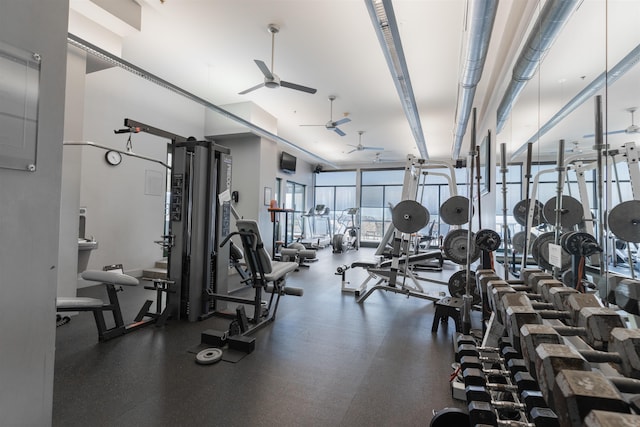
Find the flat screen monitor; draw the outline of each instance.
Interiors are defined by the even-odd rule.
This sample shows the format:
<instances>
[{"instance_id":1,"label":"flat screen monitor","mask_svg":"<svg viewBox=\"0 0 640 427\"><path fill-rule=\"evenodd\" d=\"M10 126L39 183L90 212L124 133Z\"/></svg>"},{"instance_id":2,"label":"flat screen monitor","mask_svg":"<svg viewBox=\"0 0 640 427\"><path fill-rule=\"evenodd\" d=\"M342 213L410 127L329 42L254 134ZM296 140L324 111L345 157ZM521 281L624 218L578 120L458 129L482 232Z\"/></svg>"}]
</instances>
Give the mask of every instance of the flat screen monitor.
<instances>
[{"instance_id":1,"label":"flat screen monitor","mask_svg":"<svg viewBox=\"0 0 640 427\"><path fill-rule=\"evenodd\" d=\"M280 168L283 172L293 174L296 170L296 161L297 161L296 157L290 154L283 151L281 154L280 163Z\"/></svg>"}]
</instances>

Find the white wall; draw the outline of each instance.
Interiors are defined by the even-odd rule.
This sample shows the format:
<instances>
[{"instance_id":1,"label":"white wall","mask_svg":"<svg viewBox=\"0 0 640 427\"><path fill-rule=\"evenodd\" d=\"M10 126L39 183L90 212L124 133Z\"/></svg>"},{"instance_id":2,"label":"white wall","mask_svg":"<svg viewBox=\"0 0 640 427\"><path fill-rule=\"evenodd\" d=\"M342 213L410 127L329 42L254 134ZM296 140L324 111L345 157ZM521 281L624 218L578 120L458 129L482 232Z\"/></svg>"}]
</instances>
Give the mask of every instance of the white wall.
<instances>
[{"instance_id":1,"label":"white wall","mask_svg":"<svg viewBox=\"0 0 640 427\"><path fill-rule=\"evenodd\" d=\"M63 152L60 224L59 259L57 297L76 297L78 267L78 240L80 195L81 167L81 159L82 147L64 147ZM78 141L83 139L84 94L86 59L86 53L80 49L69 46L67 57L67 66L65 108L64 139Z\"/></svg>"},{"instance_id":2,"label":"white wall","mask_svg":"<svg viewBox=\"0 0 640 427\"><path fill-rule=\"evenodd\" d=\"M163 235L166 170L159 164L132 157L125 156L119 166L110 166L105 162L103 150L86 147L82 150L82 168L80 194L80 206L87 207L86 236L93 236L98 242L99 248L92 253L88 269L100 269L107 264L122 263L126 271L135 275L140 274L142 269L153 267L155 261L162 258L162 248L154 242ZM86 75L84 122L84 139L122 150L126 150L126 141L130 134L114 134L114 130L123 128L124 119L128 118L182 136L203 137L204 107L195 103L119 68L111 68ZM146 133L131 134L133 153L165 161L169 141Z\"/></svg>"},{"instance_id":3,"label":"white wall","mask_svg":"<svg viewBox=\"0 0 640 427\"><path fill-rule=\"evenodd\" d=\"M0 276L0 326L0 426L45 426L51 424L55 335L55 302L57 282L63 128L64 114L68 2L64 0L56 1L26 0L0 0L0 39L4 43L38 54L42 56L39 96L37 167L35 172L0 168ZM0 94L0 102L7 99Z\"/></svg>"}]
</instances>

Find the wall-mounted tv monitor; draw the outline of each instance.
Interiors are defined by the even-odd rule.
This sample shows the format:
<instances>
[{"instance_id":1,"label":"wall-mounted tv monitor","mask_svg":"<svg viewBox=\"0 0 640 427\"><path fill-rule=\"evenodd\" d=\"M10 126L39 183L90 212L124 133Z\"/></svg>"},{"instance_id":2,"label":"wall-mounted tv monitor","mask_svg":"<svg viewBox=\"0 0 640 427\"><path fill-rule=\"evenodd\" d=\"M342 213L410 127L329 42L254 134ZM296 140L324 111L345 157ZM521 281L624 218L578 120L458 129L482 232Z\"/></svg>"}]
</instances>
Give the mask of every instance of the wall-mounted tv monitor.
<instances>
[{"instance_id":1,"label":"wall-mounted tv monitor","mask_svg":"<svg viewBox=\"0 0 640 427\"><path fill-rule=\"evenodd\" d=\"M297 161L296 157L290 154L283 151L280 158L280 168L283 172L293 174L296 170L296 161Z\"/></svg>"}]
</instances>

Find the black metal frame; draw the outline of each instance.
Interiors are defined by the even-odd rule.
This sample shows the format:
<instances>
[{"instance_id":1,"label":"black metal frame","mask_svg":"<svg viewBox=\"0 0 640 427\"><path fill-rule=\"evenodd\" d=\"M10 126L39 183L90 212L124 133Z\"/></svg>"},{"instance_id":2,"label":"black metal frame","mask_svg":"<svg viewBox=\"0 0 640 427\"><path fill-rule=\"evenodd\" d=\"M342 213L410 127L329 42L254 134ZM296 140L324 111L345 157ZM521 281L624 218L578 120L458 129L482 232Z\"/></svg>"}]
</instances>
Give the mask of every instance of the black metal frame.
<instances>
[{"instance_id":1,"label":"black metal frame","mask_svg":"<svg viewBox=\"0 0 640 427\"><path fill-rule=\"evenodd\" d=\"M240 237L244 251L244 256L251 275L251 280L252 286L255 290L254 298L247 298L221 294L215 294L209 295L215 300L228 301L252 306L254 309L253 317L248 320L253 325L247 330L242 332L242 335L249 335L267 325L275 320L280 298L284 292L284 277L273 282L273 288L269 289L268 282L265 278L265 270L260 256L259 251L264 249L263 243L258 243L259 239L258 235L253 232L244 232L236 231L231 233L221 242L220 247L223 247L235 234ZM262 307L262 292L269 290L272 292L265 312Z\"/></svg>"}]
</instances>

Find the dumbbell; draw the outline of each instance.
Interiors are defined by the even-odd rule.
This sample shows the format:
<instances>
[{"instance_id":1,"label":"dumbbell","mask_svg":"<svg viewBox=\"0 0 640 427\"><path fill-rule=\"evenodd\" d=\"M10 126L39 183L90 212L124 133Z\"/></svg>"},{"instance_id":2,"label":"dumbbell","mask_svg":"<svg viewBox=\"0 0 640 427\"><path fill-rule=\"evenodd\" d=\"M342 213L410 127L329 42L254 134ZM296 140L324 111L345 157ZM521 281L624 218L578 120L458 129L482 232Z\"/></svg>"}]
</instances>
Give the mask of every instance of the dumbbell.
<instances>
[{"instance_id":1,"label":"dumbbell","mask_svg":"<svg viewBox=\"0 0 640 427\"><path fill-rule=\"evenodd\" d=\"M470 425L508 425L517 426L521 425L544 426L559 426L557 415L546 404L543 398L532 394L528 395L521 395L519 398L520 402L505 400L494 400L488 388L480 386L468 386L465 388L468 404L468 411L470 419ZM524 419L529 421L501 420L502 417L506 417Z\"/></svg>"},{"instance_id":2,"label":"dumbbell","mask_svg":"<svg viewBox=\"0 0 640 427\"><path fill-rule=\"evenodd\" d=\"M582 335L585 340L591 347L602 350L607 348L610 337L611 330L617 327L625 328L625 324L620 315L610 308L602 307L582 307L578 313L576 326L553 326L558 330L562 329L561 335ZM543 324L542 319L574 317L576 313L559 311L536 311L532 308L527 306L509 306L506 310L506 328L515 348L520 351L520 328L525 324Z\"/></svg>"},{"instance_id":3,"label":"dumbbell","mask_svg":"<svg viewBox=\"0 0 640 427\"><path fill-rule=\"evenodd\" d=\"M583 356L573 347L562 344L541 343L536 348L536 354L535 369L540 388L547 402L559 415L568 411L576 412L576 407L582 408L590 405L594 409L605 409L617 412L629 412L629 405L622 397L621 393L640 393L640 380L624 377L606 377L602 372L592 370L591 366ZM557 381L562 372L579 372L579 374L567 374L564 381ZM589 411L579 410L583 417ZM592 376L595 372L599 376ZM584 375L581 381L580 374Z\"/></svg>"},{"instance_id":4,"label":"dumbbell","mask_svg":"<svg viewBox=\"0 0 640 427\"><path fill-rule=\"evenodd\" d=\"M503 302L504 297L510 295L525 295L531 302L526 304L538 309L544 310L557 308L553 303L549 291L555 288L562 289L561 293L570 292L563 289L573 289L565 287L560 281L554 280L540 280L538 283L538 293L530 292L532 289L528 287L524 288L519 288L509 285L504 281L490 281L488 285L489 305L491 309L495 312L498 319L503 325L505 324L504 311L508 305Z\"/></svg>"},{"instance_id":5,"label":"dumbbell","mask_svg":"<svg viewBox=\"0 0 640 427\"><path fill-rule=\"evenodd\" d=\"M591 410L583 420L583 427L596 427L619 426L635 426L640 425L640 416L636 415L599 410Z\"/></svg>"},{"instance_id":6,"label":"dumbbell","mask_svg":"<svg viewBox=\"0 0 640 427\"><path fill-rule=\"evenodd\" d=\"M615 328L610 332L609 351L588 350L576 349L577 352L589 362L596 363L614 363L621 375L632 378L640 379L640 329ZM532 324L526 324L521 327L522 356L531 372L535 373L536 346L543 343L556 344L564 344L562 337L553 327L548 325Z\"/></svg>"}]
</instances>

